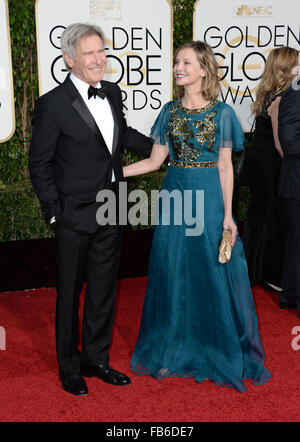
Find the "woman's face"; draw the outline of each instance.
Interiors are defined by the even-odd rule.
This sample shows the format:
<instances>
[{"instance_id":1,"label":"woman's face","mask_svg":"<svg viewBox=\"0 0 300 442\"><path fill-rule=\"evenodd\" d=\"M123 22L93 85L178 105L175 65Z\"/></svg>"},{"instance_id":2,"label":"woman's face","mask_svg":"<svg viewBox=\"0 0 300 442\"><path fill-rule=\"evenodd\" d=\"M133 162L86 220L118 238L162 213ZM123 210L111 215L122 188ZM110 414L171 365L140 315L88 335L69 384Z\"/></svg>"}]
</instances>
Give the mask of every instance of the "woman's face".
<instances>
[{"instance_id":1,"label":"woman's face","mask_svg":"<svg viewBox=\"0 0 300 442\"><path fill-rule=\"evenodd\" d=\"M173 70L177 86L187 86L196 85L201 88L202 80L205 76L205 71L201 66L197 58L196 53L193 48L184 48L179 51L174 62L174 66Z\"/></svg>"}]
</instances>

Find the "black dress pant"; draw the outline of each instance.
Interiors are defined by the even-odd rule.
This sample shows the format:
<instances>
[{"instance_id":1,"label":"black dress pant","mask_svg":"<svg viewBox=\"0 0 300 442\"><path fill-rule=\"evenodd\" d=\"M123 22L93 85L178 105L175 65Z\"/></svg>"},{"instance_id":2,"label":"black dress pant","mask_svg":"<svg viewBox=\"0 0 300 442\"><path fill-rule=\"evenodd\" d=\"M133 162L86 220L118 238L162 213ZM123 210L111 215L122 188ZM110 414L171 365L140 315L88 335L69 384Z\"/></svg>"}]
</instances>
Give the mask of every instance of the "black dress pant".
<instances>
[{"instance_id":1,"label":"black dress pant","mask_svg":"<svg viewBox=\"0 0 300 442\"><path fill-rule=\"evenodd\" d=\"M284 227L285 227L284 232L285 236L284 247L283 277L282 282L282 292L280 295L281 302L285 302L297 304L299 313L300 315L300 200L292 199L283 199Z\"/></svg>"},{"instance_id":2,"label":"black dress pant","mask_svg":"<svg viewBox=\"0 0 300 442\"><path fill-rule=\"evenodd\" d=\"M58 363L65 372L72 373L79 370L81 363L96 365L100 363L109 363L108 349L111 342L115 301L116 285L121 245L122 231L119 226L102 226L93 234L75 231L58 224L56 231L57 277L56 335L56 343ZM84 282L87 282L84 300L84 306L82 324L82 339L81 354L78 348L79 336L79 301Z\"/></svg>"}]
</instances>

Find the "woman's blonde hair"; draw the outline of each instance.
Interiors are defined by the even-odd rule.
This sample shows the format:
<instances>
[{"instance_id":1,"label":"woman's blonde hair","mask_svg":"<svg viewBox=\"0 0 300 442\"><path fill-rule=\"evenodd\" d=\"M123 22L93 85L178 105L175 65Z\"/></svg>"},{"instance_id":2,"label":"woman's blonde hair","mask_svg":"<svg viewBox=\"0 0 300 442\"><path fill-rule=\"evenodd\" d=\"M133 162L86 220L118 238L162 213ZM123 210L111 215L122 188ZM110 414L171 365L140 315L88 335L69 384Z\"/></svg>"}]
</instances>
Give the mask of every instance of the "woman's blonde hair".
<instances>
[{"instance_id":1,"label":"woman's blonde hair","mask_svg":"<svg viewBox=\"0 0 300 442\"><path fill-rule=\"evenodd\" d=\"M267 94L271 93L275 95L281 93L289 87L294 77L292 74L292 68L298 65L298 51L290 47L286 46L284 47L276 48L271 51L268 56L263 74L257 90L255 102L252 105L252 110L255 115L260 115L262 111Z\"/></svg>"},{"instance_id":2,"label":"woman's blonde hair","mask_svg":"<svg viewBox=\"0 0 300 442\"><path fill-rule=\"evenodd\" d=\"M220 87L218 73L218 65L211 47L207 43L200 41L192 41L184 44L175 51L174 58L174 65L178 54L182 49L188 48L192 48L195 52L200 66L204 69L206 74L202 81L202 86L201 91L204 98L209 101L216 99L218 96L220 91ZM177 97L181 98L184 94L184 88L181 86L176 86L175 93Z\"/></svg>"}]
</instances>

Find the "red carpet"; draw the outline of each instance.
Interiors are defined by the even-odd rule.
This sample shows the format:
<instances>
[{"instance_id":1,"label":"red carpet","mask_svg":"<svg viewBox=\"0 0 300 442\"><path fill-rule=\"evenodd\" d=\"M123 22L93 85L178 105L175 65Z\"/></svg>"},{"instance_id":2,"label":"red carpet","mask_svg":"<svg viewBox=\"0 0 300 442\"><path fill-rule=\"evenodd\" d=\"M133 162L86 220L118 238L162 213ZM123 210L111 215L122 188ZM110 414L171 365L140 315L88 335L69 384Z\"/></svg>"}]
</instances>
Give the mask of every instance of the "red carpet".
<instances>
[{"instance_id":1,"label":"red carpet","mask_svg":"<svg viewBox=\"0 0 300 442\"><path fill-rule=\"evenodd\" d=\"M261 335L267 358L266 365L273 374L272 380L263 386L253 386L250 381L245 381L248 391L242 394L230 388L216 386L210 382L205 382L200 385L190 379L166 379L160 382L150 377L131 375L132 385L125 388L110 386L95 378L87 379L90 395L83 397L74 397L63 391L58 380L54 338L55 290L51 288L12 293L0 293L0 326L4 327L6 332L6 350L0 350L0 422L206 422L295 422L300 420L300 351L292 350L292 329L300 325L300 321L295 310L285 311L279 309L276 294L264 292L261 288L255 288L254 294L258 315ZM113 342L110 353L112 367L129 374L129 362L137 335L146 282L146 278L121 280L119 285Z\"/></svg>"}]
</instances>

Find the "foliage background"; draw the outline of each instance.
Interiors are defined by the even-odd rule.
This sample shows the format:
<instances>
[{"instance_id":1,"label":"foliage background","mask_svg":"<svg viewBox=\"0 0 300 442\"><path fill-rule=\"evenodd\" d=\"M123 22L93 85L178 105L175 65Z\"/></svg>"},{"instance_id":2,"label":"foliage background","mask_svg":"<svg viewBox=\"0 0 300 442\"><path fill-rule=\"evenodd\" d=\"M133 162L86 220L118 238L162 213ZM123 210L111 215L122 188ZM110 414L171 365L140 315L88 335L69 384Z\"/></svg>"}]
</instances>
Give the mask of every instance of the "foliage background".
<instances>
[{"instance_id":1,"label":"foliage background","mask_svg":"<svg viewBox=\"0 0 300 442\"><path fill-rule=\"evenodd\" d=\"M41 213L39 203L34 193L28 177L27 157L31 134L31 120L35 100L38 96L38 82L35 19L35 0L8 0L11 40L14 88L16 120L16 130L14 136L8 141L0 145L0 241L18 240L48 237L52 235L50 228L45 223ZM172 0L174 15L173 21L174 29L173 38L174 50L185 42L192 39L192 25L195 0ZM158 190L165 172L161 172L129 180L128 187L137 187L148 192L153 188ZM246 188L240 192L237 212L238 218L243 219L248 204L249 196ZM133 160L129 152L124 157L125 163Z\"/></svg>"}]
</instances>

